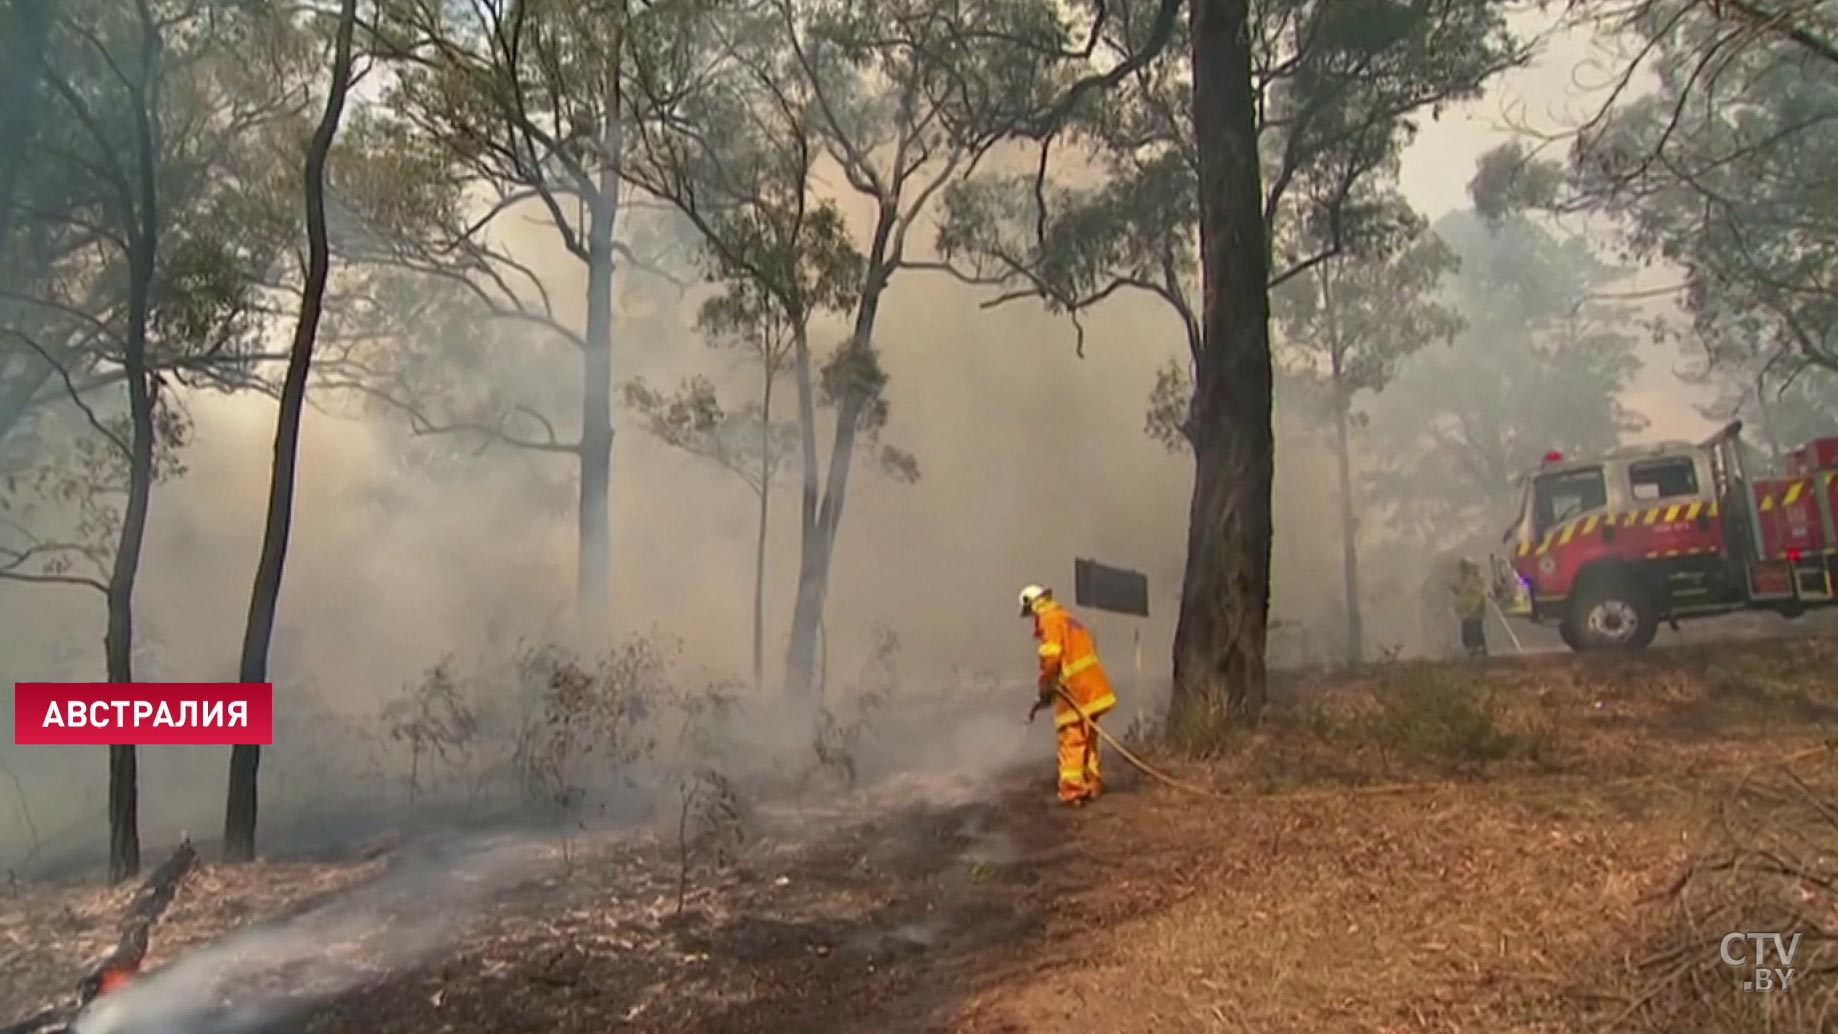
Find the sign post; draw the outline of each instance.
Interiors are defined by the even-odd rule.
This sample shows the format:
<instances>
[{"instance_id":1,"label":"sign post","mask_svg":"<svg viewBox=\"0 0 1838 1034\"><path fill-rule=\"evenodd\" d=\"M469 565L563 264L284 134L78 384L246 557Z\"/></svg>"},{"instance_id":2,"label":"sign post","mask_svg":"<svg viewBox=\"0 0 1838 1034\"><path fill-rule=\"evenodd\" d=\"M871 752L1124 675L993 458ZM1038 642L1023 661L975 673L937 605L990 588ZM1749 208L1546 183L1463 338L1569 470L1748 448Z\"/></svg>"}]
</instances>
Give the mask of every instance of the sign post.
<instances>
[{"instance_id":1,"label":"sign post","mask_svg":"<svg viewBox=\"0 0 1838 1034\"><path fill-rule=\"evenodd\" d=\"M1147 576L1141 572L1102 564L1093 559L1075 558L1075 601L1079 606L1142 618L1149 617ZM1133 642L1136 681L1135 687L1140 701L1143 684L1141 645L1141 626L1138 622L1133 630Z\"/></svg>"}]
</instances>

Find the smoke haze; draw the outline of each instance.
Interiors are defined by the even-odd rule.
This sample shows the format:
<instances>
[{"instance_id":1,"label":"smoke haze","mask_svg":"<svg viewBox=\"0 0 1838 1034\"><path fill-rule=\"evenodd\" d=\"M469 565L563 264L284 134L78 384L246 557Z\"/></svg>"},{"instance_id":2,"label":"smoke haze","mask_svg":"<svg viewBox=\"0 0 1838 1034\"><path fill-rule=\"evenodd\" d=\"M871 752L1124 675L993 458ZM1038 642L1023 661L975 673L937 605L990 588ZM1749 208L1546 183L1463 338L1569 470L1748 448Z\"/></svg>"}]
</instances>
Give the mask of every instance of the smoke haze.
<instances>
[{"instance_id":1,"label":"smoke haze","mask_svg":"<svg viewBox=\"0 0 1838 1034\"><path fill-rule=\"evenodd\" d=\"M947 700L963 688L1027 685L1035 661L1026 624L1015 617L1015 590L1034 581L1071 593L1072 559L1088 556L1148 572L1152 615L1147 621L1089 614L1109 666L1127 692L1124 711L1153 710L1163 695L1185 548L1191 464L1144 435L1145 408L1159 368L1184 354L1180 327L1158 301L1124 295L1089 314L1082 360L1070 325L1025 302L985 311L980 294L942 277L908 270L894 280L877 325L892 415L885 438L918 456L922 479L904 486L859 457L841 530L824 626L828 683L839 695L871 661L877 627L896 634L902 692ZM272 666L283 711L301 702L371 725L383 702L445 656L509 653L519 641L559 640L574 588L573 459L495 447L474 457L443 439L416 438L396 416L325 396L305 421L294 527ZM689 683L741 677L749 668L754 506L733 476L658 443L617 410L612 482L613 639L654 633L682 644L680 673ZM258 398L197 395L188 401L197 426L184 477L157 486L136 609L140 679L231 680L257 552L273 436L273 406ZM1333 652L1342 612L1336 493L1325 438L1295 408L1280 404L1275 578L1278 660L1316 660ZM1575 101L1576 46L1566 45L1442 121L1428 124L1405 158L1403 181L1411 201L1430 218L1467 205L1465 186L1477 154L1506 138L1504 112L1549 113ZM0 585L0 681L93 678L101 672L102 600L85 590ZM694 301L642 274L622 273L614 375L668 385L704 371L745 393L750 383L732 355L707 348L693 332ZM18 775L41 838L99 846L105 774L100 751L0 746L0 761ZM142 840L165 843L181 828L216 828L228 752L176 748L142 751ZM774 496L766 598L768 684L783 659L798 557L795 471ZM1651 420L1644 437L1690 437L1703 428L1665 353L1654 354L1624 399ZM977 710L949 764L996 764L1020 757L1014 730L1026 693ZM1422 556L1383 548L1385 528L1368 526L1369 602L1417 593ZM519 247L546 277L567 321L578 322L579 272L535 230ZM1377 648L1428 650L1414 607L1368 606L1368 640ZM562 361L511 363L570 414L579 369ZM29 840L19 802L0 792L0 860L24 856ZM264 794L293 779L301 794L312 793L279 744L262 769ZM418 463L438 440L450 453L436 470ZM826 324L816 336L827 350L842 328ZM1639 285L1665 280L1661 270L1643 272Z\"/></svg>"}]
</instances>

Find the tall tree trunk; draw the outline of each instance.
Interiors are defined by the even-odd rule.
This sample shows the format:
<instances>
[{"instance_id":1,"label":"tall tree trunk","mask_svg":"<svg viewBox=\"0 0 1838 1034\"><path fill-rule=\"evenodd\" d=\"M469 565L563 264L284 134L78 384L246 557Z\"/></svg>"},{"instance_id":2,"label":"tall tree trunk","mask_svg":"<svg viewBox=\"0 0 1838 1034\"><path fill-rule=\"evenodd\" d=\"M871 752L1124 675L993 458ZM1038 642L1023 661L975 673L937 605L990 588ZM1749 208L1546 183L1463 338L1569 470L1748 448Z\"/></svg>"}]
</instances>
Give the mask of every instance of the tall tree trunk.
<instances>
[{"instance_id":1,"label":"tall tree trunk","mask_svg":"<svg viewBox=\"0 0 1838 1034\"><path fill-rule=\"evenodd\" d=\"M1350 467L1349 413L1350 399L1345 391L1336 387L1335 413L1336 425L1336 454L1339 486L1344 590L1346 614L1346 659L1348 664L1357 665L1363 660L1363 621L1360 609L1356 505Z\"/></svg>"},{"instance_id":2,"label":"tall tree trunk","mask_svg":"<svg viewBox=\"0 0 1838 1034\"><path fill-rule=\"evenodd\" d=\"M1273 472L1272 379L1266 291L1268 256L1262 217L1247 0L1193 0L1190 6L1194 84L1194 121L1199 155L1204 344L1197 361L1190 435L1196 464L1182 597L1173 650L1172 732L1182 739L1204 740L1233 718L1254 717L1264 705Z\"/></svg>"},{"instance_id":3,"label":"tall tree trunk","mask_svg":"<svg viewBox=\"0 0 1838 1034\"><path fill-rule=\"evenodd\" d=\"M769 360L766 367L762 397L760 424L762 454L760 472L752 624L752 669L755 694L763 692L763 633L764 593L769 514L769 501L773 468L771 423L774 371Z\"/></svg>"},{"instance_id":4,"label":"tall tree trunk","mask_svg":"<svg viewBox=\"0 0 1838 1034\"><path fill-rule=\"evenodd\" d=\"M133 745L113 745L108 748L110 836L109 859L109 875L112 883L120 883L137 875L140 859L138 827L137 751Z\"/></svg>"},{"instance_id":5,"label":"tall tree trunk","mask_svg":"<svg viewBox=\"0 0 1838 1034\"><path fill-rule=\"evenodd\" d=\"M610 530L610 473L614 433L610 417L613 382L613 293L615 270L614 245L620 202L621 180L610 157L601 161L596 192L589 200L587 317L583 363L582 422L580 449L577 579L580 624L589 647L599 644L609 631L611 553ZM618 155L623 137L618 117L620 94L616 84L608 89L601 142L608 155Z\"/></svg>"},{"instance_id":6,"label":"tall tree trunk","mask_svg":"<svg viewBox=\"0 0 1838 1034\"><path fill-rule=\"evenodd\" d=\"M270 646L289 539L300 426L318 326L321 318L330 265L326 223L325 172L328 156L339 126L351 76L356 0L342 0L326 107L307 149L304 165L304 201L309 252L300 313L291 345L280 401L262 548L254 580L238 675L243 682L266 682ZM254 859L258 795L259 745L236 745L232 750L224 832L225 860L241 862Z\"/></svg>"},{"instance_id":7,"label":"tall tree trunk","mask_svg":"<svg viewBox=\"0 0 1838 1034\"><path fill-rule=\"evenodd\" d=\"M147 335L160 232L156 167L160 150L157 85L159 78L160 38L148 8L140 6L139 78L133 87L136 150L134 196L125 207L135 224L128 231L129 293L123 364L129 398L128 495L107 588L106 668L109 682L133 682L133 598L143 547L152 487L155 440L153 417L154 396L147 363ZM137 749L130 744L109 746L110 879L118 883L139 873Z\"/></svg>"},{"instance_id":8,"label":"tall tree trunk","mask_svg":"<svg viewBox=\"0 0 1838 1034\"><path fill-rule=\"evenodd\" d=\"M820 469L818 464L814 374L806 329L800 321L794 337L793 371L797 394L801 456L800 536L800 564L796 590L784 688L788 699L808 694L816 622L813 615L820 611L820 600L814 596L823 579L810 569L821 554L814 544L819 537Z\"/></svg>"},{"instance_id":9,"label":"tall tree trunk","mask_svg":"<svg viewBox=\"0 0 1838 1034\"><path fill-rule=\"evenodd\" d=\"M807 466L804 474L805 512L798 580L787 661L786 687L788 695L810 699L816 690L817 644L837 537L862 415L879 391L881 376L872 340L879 304L891 274L886 256L898 213L892 202L883 202L868 255L867 270L852 334L839 361L846 366L829 461L820 504L817 497L814 431L807 422ZM798 359L802 417L806 415L802 395L809 390L808 350L802 350Z\"/></svg>"},{"instance_id":10,"label":"tall tree trunk","mask_svg":"<svg viewBox=\"0 0 1838 1034\"><path fill-rule=\"evenodd\" d=\"M1349 428L1352 393L1346 382L1345 347L1340 334L1333 284L1332 263L1324 263L1317 268L1328 340L1336 435L1335 443L1339 492L1346 630L1345 658L1348 665L1358 665L1363 659L1363 625L1359 595L1356 504L1351 474Z\"/></svg>"}]
</instances>

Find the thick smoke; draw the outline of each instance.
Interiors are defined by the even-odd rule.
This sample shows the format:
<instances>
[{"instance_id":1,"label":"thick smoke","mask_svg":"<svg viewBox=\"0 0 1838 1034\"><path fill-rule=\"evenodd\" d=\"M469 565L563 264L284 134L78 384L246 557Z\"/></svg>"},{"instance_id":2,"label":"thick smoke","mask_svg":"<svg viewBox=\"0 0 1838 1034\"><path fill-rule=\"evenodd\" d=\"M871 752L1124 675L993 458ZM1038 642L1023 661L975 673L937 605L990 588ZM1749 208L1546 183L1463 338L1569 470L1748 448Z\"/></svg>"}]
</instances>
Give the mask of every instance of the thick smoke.
<instances>
[{"instance_id":1,"label":"thick smoke","mask_svg":"<svg viewBox=\"0 0 1838 1034\"><path fill-rule=\"evenodd\" d=\"M1087 556L1149 573L1152 617L1089 615L1130 716L1162 703L1184 559L1191 464L1144 435L1145 408L1159 368L1185 351L1180 329L1159 301L1121 295L1087 316L1083 359L1067 322L1026 303L984 310L981 295L941 276L907 270L894 279L876 333L890 379L888 440L917 455L923 478L910 486L879 476L859 457L841 529L824 628L825 665L836 708L872 658L878 628L897 636L900 692L912 702L987 698L989 718L953 716L950 737L862 737L857 748L871 768L989 766L1036 749L1009 724L1025 707L1034 654L1012 601L1019 585L1043 581L1070 595L1073 558ZM375 715L442 657L508 657L523 643L561 640L574 586L571 459L411 435L399 415L327 396L305 422L294 528L275 646L274 675L283 711L354 724L380 743L352 757L330 752L353 741L326 719L324 743L278 745L262 767L265 823L342 779L341 792L375 791L387 807L402 807L402 754ZM682 644L677 675L690 685L742 677L751 664L752 499L733 476L661 445L619 414L612 473L613 624L623 635L654 635ZM274 414L266 399L201 395L188 400L197 425L184 477L157 485L136 608L140 679L232 678L259 540ZM1332 656L1342 612L1334 470L1320 429L1280 407L1273 647L1282 663ZM37 859L100 848L105 773L100 751L0 746L0 762L20 776L21 795L0 777L0 863L13 864L34 851L25 808L36 826ZM102 599L86 590L0 585L0 681L100 677ZM750 374L694 333L695 292L623 273L614 375L669 386L693 372L740 389ZM1560 107L1567 56L1559 53L1468 110L1428 127L1403 166L1410 198L1431 218L1461 205L1472 156L1504 138L1503 104ZM220 821L227 751L163 747L142 751L142 837L153 843ZM1415 603L1423 558L1386 549L1382 521L1367 522L1367 630L1374 651L1424 649ZM767 682L782 666L797 559L797 491L789 478L774 498L766 584ZM509 333L491 343L493 384L533 387L565 419L578 393L579 364ZM564 320L579 323L580 271L535 229L513 244L546 279ZM1655 434L1676 435L1685 406L1659 363L1638 386ZM844 327L818 327L819 344L833 346ZM748 713L773 714L772 686ZM433 449L448 454L436 470L419 461Z\"/></svg>"}]
</instances>

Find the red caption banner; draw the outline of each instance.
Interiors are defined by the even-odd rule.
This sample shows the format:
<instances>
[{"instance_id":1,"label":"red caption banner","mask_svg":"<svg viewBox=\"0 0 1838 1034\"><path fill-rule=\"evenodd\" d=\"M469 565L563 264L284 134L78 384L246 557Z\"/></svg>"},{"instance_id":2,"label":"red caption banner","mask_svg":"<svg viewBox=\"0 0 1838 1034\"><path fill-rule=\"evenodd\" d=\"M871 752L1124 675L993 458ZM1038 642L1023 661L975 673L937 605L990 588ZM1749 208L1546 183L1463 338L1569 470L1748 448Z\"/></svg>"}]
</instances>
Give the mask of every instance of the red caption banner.
<instances>
[{"instance_id":1,"label":"red caption banner","mask_svg":"<svg viewBox=\"0 0 1838 1034\"><path fill-rule=\"evenodd\" d=\"M271 683L20 683L15 683L15 743L22 745L269 745L273 737L273 692Z\"/></svg>"}]
</instances>

